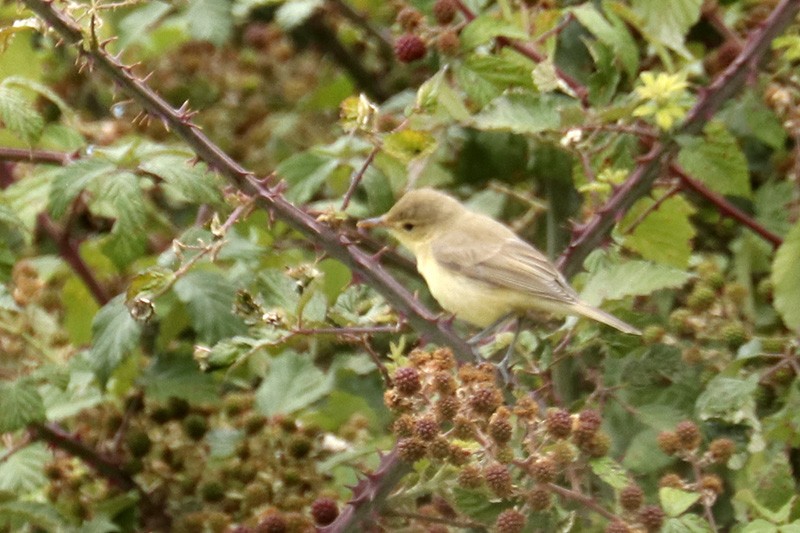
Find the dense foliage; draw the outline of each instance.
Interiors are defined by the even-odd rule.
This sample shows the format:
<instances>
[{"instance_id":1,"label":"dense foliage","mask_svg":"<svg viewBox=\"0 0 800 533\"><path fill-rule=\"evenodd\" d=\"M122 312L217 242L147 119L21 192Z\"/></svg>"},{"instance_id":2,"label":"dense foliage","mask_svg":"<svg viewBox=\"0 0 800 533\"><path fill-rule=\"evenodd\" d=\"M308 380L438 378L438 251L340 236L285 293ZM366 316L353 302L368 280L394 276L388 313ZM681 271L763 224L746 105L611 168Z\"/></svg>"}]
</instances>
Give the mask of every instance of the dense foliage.
<instances>
[{"instance_id":1,"label":"dense foliage","mask_svg":"<svg viewBox=\"0 0 800 533\"><path fill-rule=\"evenodd\" d=\"M182 2L25 0L0 6L0 531L346 531L670 531L800 532L800 226L799 3L795 0L605 0L601 1L467 0L193 0ZM518 338L509 382L500 379L493 364L511 343L511 331L499 331L479 348L479 364L464 341L474 330L440 313L407 256L355 227L355 220L384 213L405 190L423 185L442 189L507 224L552 257L586 299L644 330L640 338L585 320L542 319Z\"/></svg>"}]
</instances>

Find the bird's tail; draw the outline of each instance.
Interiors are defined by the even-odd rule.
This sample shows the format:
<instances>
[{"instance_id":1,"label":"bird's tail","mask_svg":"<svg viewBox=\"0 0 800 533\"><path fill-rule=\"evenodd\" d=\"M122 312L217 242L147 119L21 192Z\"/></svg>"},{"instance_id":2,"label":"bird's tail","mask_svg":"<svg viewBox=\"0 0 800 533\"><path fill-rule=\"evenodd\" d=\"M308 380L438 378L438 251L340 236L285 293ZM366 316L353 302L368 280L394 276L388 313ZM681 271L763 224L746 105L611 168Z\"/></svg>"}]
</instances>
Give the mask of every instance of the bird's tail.
<instances>
[{"instance_id":1,"label":"bird's tail","mask_svg":"<svg viewBox=\"0 0 800 533\"><path fill-rule=\"evenodd\" d=\"M578 302L574 307L575 311L584 316L595 320L605 324L627 334L641 335L641 331L625 322L606 312L582 302Z\"/></svg>"}]
</instances>

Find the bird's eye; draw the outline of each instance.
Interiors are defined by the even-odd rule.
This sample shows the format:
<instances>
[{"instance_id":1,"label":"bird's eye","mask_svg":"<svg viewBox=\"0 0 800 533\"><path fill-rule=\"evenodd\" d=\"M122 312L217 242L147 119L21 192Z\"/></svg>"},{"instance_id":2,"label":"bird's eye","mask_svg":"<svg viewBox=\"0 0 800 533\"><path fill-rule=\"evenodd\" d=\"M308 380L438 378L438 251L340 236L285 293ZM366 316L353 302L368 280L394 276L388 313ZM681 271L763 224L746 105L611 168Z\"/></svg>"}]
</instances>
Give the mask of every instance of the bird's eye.
<instances>
[{"instance_id":1,"label":"bird's eye","mask_svg":"<svg viewBox=\"0 0 800 533\"><path fill-rule=\"evenodd\" d=\"M410 223L404 223L402 226L402 228L406 231L410 231L414 229L414 224Z\"/></svg>"}]
</instances>

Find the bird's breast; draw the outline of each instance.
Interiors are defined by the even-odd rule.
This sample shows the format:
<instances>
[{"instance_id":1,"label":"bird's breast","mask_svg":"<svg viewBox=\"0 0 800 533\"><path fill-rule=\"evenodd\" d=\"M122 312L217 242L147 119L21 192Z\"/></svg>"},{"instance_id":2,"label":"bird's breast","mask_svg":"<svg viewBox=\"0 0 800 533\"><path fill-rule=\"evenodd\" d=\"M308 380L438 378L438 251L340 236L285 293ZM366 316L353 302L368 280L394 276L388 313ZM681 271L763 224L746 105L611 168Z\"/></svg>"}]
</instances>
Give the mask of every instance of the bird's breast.
<instances>
[{"instance_id":1,"label":"bird's breast","mask_svg":"<svg viewBox=\"0 0 800 533\"><path fill-rule=\"evenodd\" d=\"M432 295L443 308L461 319L484 328L515 309L514 301L519 296L510 291L490 286L485 283L449 269L441 265L429 252L417 253L417 266L418 270L425 280Z\"/></svg>"}]
</instances>

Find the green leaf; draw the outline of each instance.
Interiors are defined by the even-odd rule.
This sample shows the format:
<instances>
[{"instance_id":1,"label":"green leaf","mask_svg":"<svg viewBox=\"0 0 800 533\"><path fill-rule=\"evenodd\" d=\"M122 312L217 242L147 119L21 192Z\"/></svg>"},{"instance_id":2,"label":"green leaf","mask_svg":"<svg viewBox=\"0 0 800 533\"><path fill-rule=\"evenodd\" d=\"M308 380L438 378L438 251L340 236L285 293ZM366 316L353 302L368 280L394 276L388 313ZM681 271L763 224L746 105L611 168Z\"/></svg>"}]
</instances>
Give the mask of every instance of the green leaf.
<instances>
[{"instance_id":1,"label":"green leaf","mask_svg":"<svg viewBox=\"0 0 800 533\"><path fill-rule=\"evenodd\" d=\"M31 501L12 501L8 502L0 503L0 524L16 524L20 529L12 527L11 529L19 531L22 530L22 525L36 526L46 531L66 531L69 524L56 508L48 503L43 503Z\"/></svg>"},{"instance_id":2,"label":"green leaf","mask_svg":"<svg viewBox=\"0 0 800 533\"><path fill-rule=\"evenodd\" d=\"M218 204L221 200L216 175L208 170L204 163L190 164L186 157L177 155L165 154L150 158L139 165L141 171L155 175L162 179L170 190L180 198L191 202Z\"/></svg>"},{"instance_id":3,"label":"green leaf","mask_svg":"<svg viewBox=\"0 0 800 533\"><path fill-rule=\"evenodd\" d=\"M329 305L333 305L336 301L341 293L350 283L352 279L352 274L349 268L337 261L332 259L325 259L316 265L317 267L324 275L322 282L322 290L326 297Z\"/></svg>"},{"instance_id":4,"label":"green leaf","mask_svg":"<svg viewBox=\"0 0 800 533\"><path fill-rule=\"evenodd\" d=\"M303 23L315 13L317 9L323 5L323 0L291 0L293 1L283 2L276 12L275 17L276 22L283 30L291 30Z\"/></svg>"},{"instance_id":5,"label":"green leaf","mask_svg":"<svg viewBox=\"0 0 800 533\"><path fill-rule=\"evenodd\" d=\"M749 136L757 139L768 146L776 150L783 150L786 142L786 132L774 111L764 103L763 94L752 90L746 92L741 99L732 101L729 106L719 113L720 118L724 121L733 133L740 137Z\"/></svg>"},{"instance_id":6,"label":"green leaf","mask_svg":"<svg viewBox=\"0 0 800 533\"><path fill-rule=\"evenodd\" d=\"M751 454L748 458L745 467L741 472L741 482L736 486L747 487L738 491L734 497L734 501L746 503L752 515L758 515L769 520L785 516L787 504L791 511L791 503L796 497L796 484L793 474L793 469L784 450L776 446L768 449L761 453Z\"/></svg>"},{"instance_id":7,"label":"green leaf","mask_svg":"<svg viewBox=\"0 0 800 533\"><path fill-rule=\"evenodd\" d=\"M686 35L691 27L699 20L703 0L673 0L666 2L659 0L632 0L632 6L634 11L643 21L648 37L655 38L663 45L684 55L688 54L684 45Z\"/></svg>"},{"instance_id":8,"label":"green leaf","mask_svg":"<svg viewBox=\"0 0 800 533\"><path fill-rule=\"evenodd\" d=\"M523 134L533 134L560 129L560 119L559 110L554 97L526 92L515 92L505 94L491 101L486 108L473 118L473 126L482 130L500 130Z\"/></svg>"},{"instance_id":9,"label":"green leaf","mask_svg":"<svg viewBox=\"0 0 800 533\"><path fill-rule=\"evenodd\" d=\"M116 219L109 240L104 243L103 248L104 253L121 269L126 267L134 260L143 254L146 249L146 235L145 231L146 207L143 195L139 185L137 176L129 172L120 172L110 176L102 182L98 192L97 202L106 202L113 206Z\"/></svg>"},{"instance_id":10,"label":"green leaf","mask_svg":"<svg viewBox=\"0 0 800 533\"><path fill-rule=\"evenodd\" d=\"M182 398L192 403L213 402L218 396L218 391L212 376L201 371L198 365L190 355L176 354L171 354L157 357L152 365L145 370L140 379L146 390L148 398L165 401L172 397Z\"/></svg>"},{"instance_id":11,"label":"green leaf","mask_svg":"<svg viewBox=\"0 0 800 533\"><path fill-rule=\"evenodd\" d=\"M644 261L629 261L624 263L611 265L594 273L584 287L581 296L587 303L598 305L605 300L621 299L627 296L646 295L658 290L666 288L678 288L682 286L691 278L691 274L682 270L663 265L659 265Z\"/></svg>"},{"instance_id":12,"label":"green leaf","mask_svg":"<svg viewBox=\"0 0 800 533\"><path fill-rule=\"evenodd\" d=\"M138 344L141 332L141 327L131 316L124 302L124 295L118 295L103 307L94 318L92 329L94 341L90 354L91 363L100 383L104 385L115 370Z\"/></svg>"},{"instance_id":13,"label":"green leaf","mask_svg":"<svg viewBox=\"0 0 800 533\"><path fill-rule=\"evenodd\" d=\"M286 193L287 199L297 204L303 204L307 202L313 197L339 164L338 160L309 151L296 154L281 162L275 170L276 174L286 181L289 187Z\"/></svg>"},{"instance_id":14,"label":"green leaf","mask_svg":"<svg viewBox=\"0 0 800 533\"><path fill-rule=\"evenodd\" d=\"M384 151L403 162L408 163L414 159L428 155L436 148L436 140L429 132L409 129L405 129L400 131L388 134L384 139L383 146Z\"/></svg>"},{"instance_id":15,"label":"green leaf","mask_svg":"<svg viewBox=\"0 0 800 533\"><path fill-rule=\"evenodd\" d=\"M0 86L0 120L3 126L18 136L27 143L31 144L39 138L44 128L44 121L41 115L37 112L29 101L20 91L4 86Z\"/></svg>"},{"instance_id":16,"label":"green leaf","mask_svg":"<svg viewBox=\"0 0 800 533\"><path fill-rule=\"evenodd\" d=\"M772 523L762 519L758 518L749 522L741 531L741 533L778 533L779 531L778 527Z\"/></svg>"},{"instance_id":17,"label":"green leaf","mask_svg":"<svg viewBox=\"0 0 800 533\"><path fill-rule=\"evenodd\" d=\"M693 177L701 181L720 194L738 196L749 199L752 195L747 160L737 141L720 122L709 122L704 131L703 137L692 137L680 139L681 149L678 155L678 163Z\"/></svg>"},{"instance_id":18,"label":"green leaf","mask_svg":"<svg viewBox=\"0 0 800 533\"><path fill-rule=\"evenodd\" d=\"M676 517L682 514L700 500L700 494L695 492L690 492L670 487L663 487L659 489L659 499L662 507L668 516Z\"/></svg>"},{"instance_id":19,"label":"green leaf","mask_svg":"<svg viewBox=\"0 0 800 533\"><path fill-rule=\"evenodd\" d=\"M40 395L35 386L31 383L22 379L14 382L0 383L0 433L12 432L22 428L33 422L43 421L45 417L44 404Z\"/></svg>"},{"instance_id":20,"label":"green leaf","mask_svg":"<svg viewBox=\"0 0 800 533\"><path fill-rule=\"evenodd\" d=\"M614 460L608 457L602 457L604 458L594 459L588 462L592 472L609 485L618 490L623 488L630 484L630 481L626 470Z\"/></svg>"},{"instance_id":21,"label":"green leaf","mask_svg":"<svg viewBox=\"0 0 800 533\"><path fill-rule=\"evenodd\" d=\"M312 363L307 356L291 352L287 352L273 359L270 363L269 371L256 392L256 408L263 414L267 416L273 416L281 414L290 414L309 406L326 395L332 390L333 382L332 377L325 374Z\"/></svg>"},{"instance_id":22,"label":"green leaf","mask_svg":"<svg viewBox=\"0 0 800 533\"><path fill-rule=\"evenodd\" d=\"M485 490L479 490L467 489L457 486L453 488L453 494L454 498L453 502L458 510L470 517L481 522L488 523L493 522L501 511L510 505L510 501L505 505L492 502L492 498Z\"/></svg>"},{"instance_id":23,"label":"green leaf","mask_svg":"<svg viewBox=\"0 0 800 533\"><path fill-rule=\"evenodd\" d=\"M181 301L185 303L191 316L193 328L201 342L207 344L213 344L224 338L229 337L244 331L244 325L240 318L232 314L236 288L220 274L215 272L199 271L190 271L176 282L174 286L175 293Z\"/></svg>"},{"instance_id":24,"label":"green leaf","mask_svg":"<svg viewBox=\"0 0 800 533\"><path fill-rule=\"evenodd\" d=\"M232 34L233 22L231 11L231 0L193 0L189 3L186 15L189 32L194 39L208 41L218 46L225 44Z\"/></svg>"},{"instance_id":25,"label":"green leaf","mask_svg":"<svg viewBox=\"0 0 800 533\"><path fill-rule=\"evenodd\" d=\"M617 54L624 69L630 79L635 79L639 66L638 49L636 44L622 20L609 11L605 18L596 7L588 3L573 8L572 12L580 23L596 37L599 41L608 46Z\"/></svg>"},{"instance_id":26,"label":"green leaf","mask_svg":"<svg viewBox=\"0 0 800 533\"><path fill-rule=\"evenodd\" d=\"M488 14L481 14L473 20L461 31L460 36L461 43L465 50L471 49L488 42L497 37L526 40L530 37L526 31L505 21L496 18Z\"/></svg>"},{"instance_id":27,"label":"green leaf","mask_svg":"<svg viewBox=\"0 0 800 533\"><path fill-rule=\"evenodd\" d=\"M169 13L172 8L170 4L160 1L153 1L137 6L120 19L117 25L119 36L119 45L120 49L127 49L130 44L143 40L148 36L148 32L165 16Z\"/></svg>"},{"instance_id":28,"label":"green leaf","mask_svg":"<svg viewBox=\"0 0 800 533\"><path fill-rule=\"evenodd\" d=\"M455 73L460 87L479 107L483 107L493 99L501 95L503 91L514 87L532 88L532 82L531 73L536 65L518 54L504 48L499 54L483 55L474 54L466 58L465 62L455 65Z\"/></svg>"},{"instance_id":29,"label":"green leaf","mask_svg":"<svg viewBox=\"0 0 800 533\"><path fill-rule=\"evenodd\" d=\"M0 491L6 491L18 494L25 494L43 487L48 481L43 472L45 465L52 460L52 454L43 443L33 443L13 454L0 464ZM2 450L0 454L1 456L9 450Z\"/></svg>"},{"instance_id":30,"label":"green leaf","mask_svg":"<svg viewBox=\"0 0 800 533\"><path fill-rule=\"evenodd\" d=\"M768 229L781 236L785 236L793 226L790 218L791 210L788 205L792 200L794 189L793 183L786 181L771 181L761 185L755 192L755 210L758 220Z\"/></svg>"},{"instance_id":31,"label":"green leaf","mask_svg":"<svg viewBox=\"0 0 800 533\"><path fill-rule=\"evenodd\" d=\"M619 224L620 231L627 233L632 224L636 224L632 232L626 234L623 243L625 247L638 253L645 259L679 268L686 268L692 251L692 240L697 232L689 219L696 210L683 197L674 196L662 202L657 208L653 208L656 202L653 198L645 197L636 202Z\"/></svg>"},{"instance_id":32,"label":"green leaf","mask_svg":"<svg viewBox=\"0 0 800 533\"><path fill-rule=\"evenodd\" d=\"M230 428L215 428L208 432L204 439L209 448L209 457L215 459L224 459L232 457L236 452L237 447L244 439L245 435L244 431Z\"/></svg>"},{"instance_id":33,"label":"green leaf","mask_svg":"<svg viewBox=\"0 0 800 533\"><path fill-rule=\"evenodd\" d=\"M712 529L706 520L699 516L694 514L687 514L679 517L669 518L665 523L660 533L712 533Z\"/></svg>"},{"instance_id":34,"label":"green leaf","mask_svg":"<svg viewBox=\"0 0 800 533\"><path fill-rule=\"evenodd\" d=\"M7 202L5 198L0 197L0 224L21 229L25 229L25 226L23 222L12 208Z\"/></svg>"},{"instance_id":35,"label":"green leaf","mask_svg":"<svg viewBox=\"0 0 800 533\"><path fill-rule=\"evenodd\" d=\"M774 304L787 327L795 331L800 330L800 260L800 221L794 225L786 236L783 243L777 250L773 264L771 277L774 288Z\"/></svg>"},{"instance_id":36,"label":"green leaf","mask_svg":"<svg viewBox=\"0 0 800 533\"><path fill-rule=\"evenodd\" d=\"M795 447L800 446L800 380L795 380L792 384L781 409L777 412L769 416L764 419L764 429L765 435L769 440L784 443L789 446Z\"/></svg>"},{"instance_id":37,"label":"green leaf","mask_svg":"<svg viewBox=\"0 0 800 533\"><path fill-rule=\"evenodd\" d=\"M49 208L51 215L55 218L60 218L66 213L67 209L79 194L96 179L111 173L116 169L114 164L106 160L97 158L79 160L60 169L56 174L51 187L49 202Z\"/></svg>"}]
</instances>

